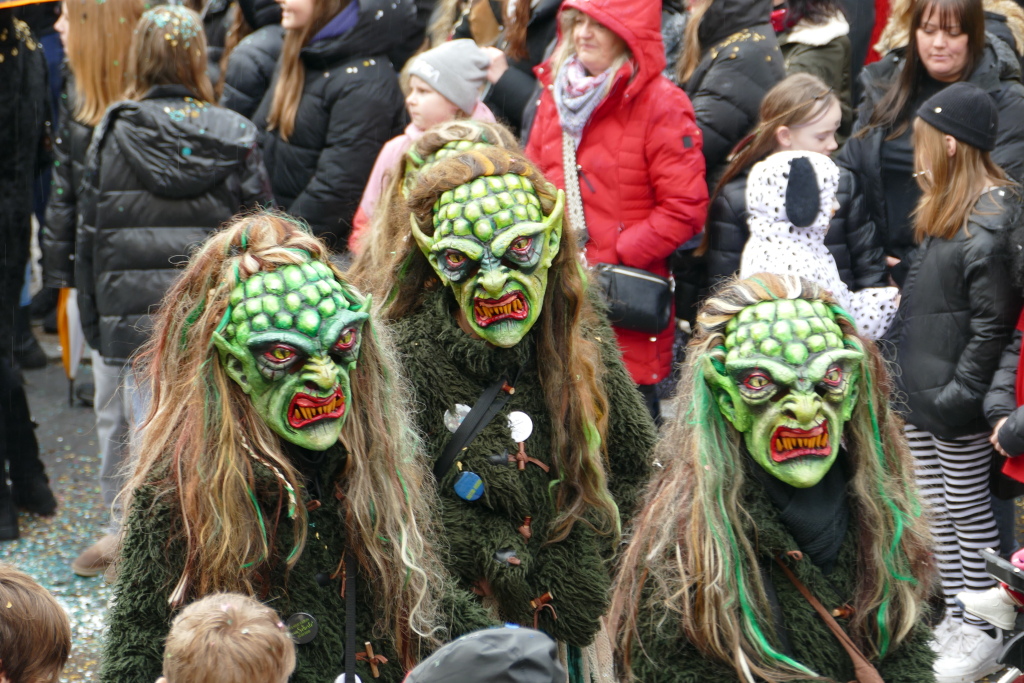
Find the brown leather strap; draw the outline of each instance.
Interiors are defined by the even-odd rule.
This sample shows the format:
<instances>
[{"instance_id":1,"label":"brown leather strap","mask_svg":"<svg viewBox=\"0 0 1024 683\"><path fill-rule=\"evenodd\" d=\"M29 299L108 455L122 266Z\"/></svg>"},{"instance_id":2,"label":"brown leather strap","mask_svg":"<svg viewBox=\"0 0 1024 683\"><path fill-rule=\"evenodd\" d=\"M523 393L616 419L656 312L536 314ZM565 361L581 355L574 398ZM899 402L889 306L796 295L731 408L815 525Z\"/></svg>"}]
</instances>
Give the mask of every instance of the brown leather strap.
<instances>
[{"instance_id":1,"label":"brown leather strap","mask_svg":"<svg viewBox=\"0 0 1024 683\"><path fill-rule=\"evenodd\" d=\"M852 659L857 683L885 683L878 671L857 647L849 636L835 620L824 606L814 597L803 583L799 580L788 566L780 558L776 555L775 560L790 581L819 615Z\"/></svg>"}]
</instances>

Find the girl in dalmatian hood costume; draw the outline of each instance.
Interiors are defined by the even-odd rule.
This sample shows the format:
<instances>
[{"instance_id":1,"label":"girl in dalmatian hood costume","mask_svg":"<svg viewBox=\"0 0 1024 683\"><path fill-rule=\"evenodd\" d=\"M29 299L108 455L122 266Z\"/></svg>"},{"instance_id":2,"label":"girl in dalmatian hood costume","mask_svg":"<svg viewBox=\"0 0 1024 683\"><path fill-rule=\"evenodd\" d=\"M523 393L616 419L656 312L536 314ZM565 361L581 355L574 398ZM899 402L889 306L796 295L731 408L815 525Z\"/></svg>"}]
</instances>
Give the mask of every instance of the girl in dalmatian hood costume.
<instances>
[{"instance_id":1,"label":"girl in dalmatian hood costume","mask_svg":"<svg viewBox=\"0 0 1024 683\"><path fill-rule=\"evenodd\" d=\"M749 177L746 193L750 234L742 255L739 278L747 278L760 272L796 275L817 282L830 291L839 304L855 318L859 332L872 340L881 337L890 326L898 307L899 293L897 287L878 287L852 292L840 278L835 260L826 247L824 240L836 203L839 175L838 167L825 155L804 151L788 151L774 154L754 166Z\"/></svg>"}]
</instances>

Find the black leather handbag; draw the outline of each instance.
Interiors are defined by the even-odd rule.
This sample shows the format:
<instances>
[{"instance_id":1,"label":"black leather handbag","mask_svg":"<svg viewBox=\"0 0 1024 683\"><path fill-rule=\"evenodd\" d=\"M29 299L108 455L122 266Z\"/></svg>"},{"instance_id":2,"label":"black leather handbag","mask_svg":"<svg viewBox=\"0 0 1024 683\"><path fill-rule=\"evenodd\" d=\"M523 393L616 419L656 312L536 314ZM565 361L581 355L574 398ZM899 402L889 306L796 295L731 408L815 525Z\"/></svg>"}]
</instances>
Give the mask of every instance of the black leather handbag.
<instances>
[{"instance_id":1,"label":"black leather handbag","mask_svg":"<svg viewBox=\"0 0 1024 683\"><path fill-rule=\"evenodd\" d=\"M647 334L659 334L670 325L674 291L673 280L659 276L645 270L619 265L599 263L594 268L596 279L608 306L608 318L614 326Z\"/></svg>"},{"instance_id":2,"label":"black leather handbag","mask_svg":"<svg viewBox=\"0 0 1024 683\"><path fill-rule=\"evenodd\" d=\"M642 269L615 264L599 263L594 266L593 272L598 286L608 307L608 317L613 326L647 334L658 334L665 330L671 322L674 293L674 281ZM575 151L575 140L563 131L563 164L566 187L566 203L572 227L578 231L581 245L585 245L588 237L580 190Z\"/></svg>"}]
</instances>

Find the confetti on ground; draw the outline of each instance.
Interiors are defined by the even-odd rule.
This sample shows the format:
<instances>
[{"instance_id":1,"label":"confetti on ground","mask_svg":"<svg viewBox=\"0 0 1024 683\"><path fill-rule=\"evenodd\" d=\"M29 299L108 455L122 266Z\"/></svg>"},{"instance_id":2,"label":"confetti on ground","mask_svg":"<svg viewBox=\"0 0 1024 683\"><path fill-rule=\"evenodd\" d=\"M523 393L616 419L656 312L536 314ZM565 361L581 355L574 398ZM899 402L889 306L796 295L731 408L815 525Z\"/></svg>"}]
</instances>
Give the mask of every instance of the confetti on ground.
<instances>
[{"instance_id":1,"label":"confetti on ground","mask_svg":"<svg viewBox=\"0 0 1024 683\"><path fill-rule=\"evenodd\" d=\"M99 663L104 622L112 590L102 577L80 578L71 573L70 564L80 551L102 536L108 517L101 498L98 481L99 459L97 453L93 410L79 406L69 407L67 399L68 386L61 364L51 363L46 369L25 372L26 386L42 457L59 504L56 515L48 518L23 513L19 514L20 540L0 544L0 561L7 562L26 572L51 591L70 616L72 628L71 658L60 680L64 683L99 680ZM91 380L85 367L78 381ZM38 335L41 339L54 340L52 335Z\"/></svg>"}]
</instances>

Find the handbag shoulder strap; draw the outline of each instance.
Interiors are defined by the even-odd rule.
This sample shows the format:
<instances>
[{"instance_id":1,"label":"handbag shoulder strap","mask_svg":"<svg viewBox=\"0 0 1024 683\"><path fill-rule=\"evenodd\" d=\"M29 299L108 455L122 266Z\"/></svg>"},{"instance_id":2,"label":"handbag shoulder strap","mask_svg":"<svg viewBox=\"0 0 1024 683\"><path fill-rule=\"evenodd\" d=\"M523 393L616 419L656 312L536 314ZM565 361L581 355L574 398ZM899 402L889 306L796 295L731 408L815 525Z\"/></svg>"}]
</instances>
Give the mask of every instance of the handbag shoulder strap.
<instances>
[{"instance_id":1,"label":"handbag shoulder strap","mask_svg":"<svg viewBox=\"0 0 1024 683\"><path fill-rule=\"evenodd\" d=\"M868 659L859 649L849 636L821 603L796 576L780 557L776 555L775 560L789 580L818 614L846 651L852 660L858 683L885 683L878 672Z\"/></svg>"},{"instance_id":2,"label":"handbag shoulder strap","mask_svg":"<svg viewBox=\"0 0 1024 683\"><path fill-rule=\"evenodd\" d=\"M434 465L433 472L436 480L440 481L453 465L459 453L466 449L479 434L493 419L508 401L515 390L515 386L522 368L510 382L507 377L503 377L487 387L457 429Z\"/></svg>"},{"instance_id":3,"label":"handbag shoulder strap","mask_svg":"<svg viewBox=\"0 0 1024 683\"><path fill-rule=\"evenodd\" d=\"M578 242L580 249L584 247L589 239L580 189L576 151L576 143L574 137L562 130L563 173L565 185L566 204L572 227L578 233Z\"/></svg>"}]
</instances>

